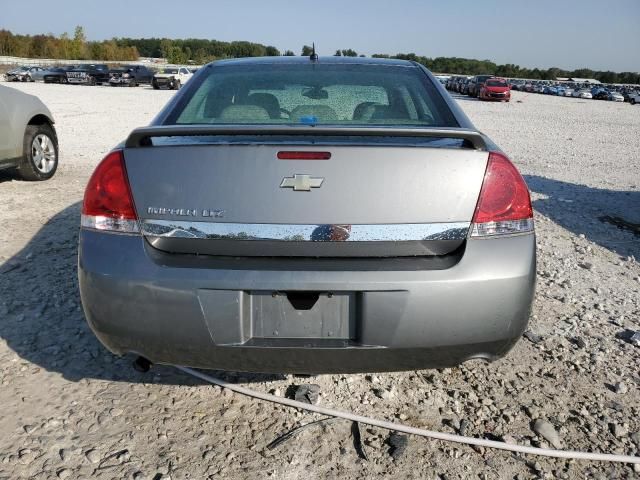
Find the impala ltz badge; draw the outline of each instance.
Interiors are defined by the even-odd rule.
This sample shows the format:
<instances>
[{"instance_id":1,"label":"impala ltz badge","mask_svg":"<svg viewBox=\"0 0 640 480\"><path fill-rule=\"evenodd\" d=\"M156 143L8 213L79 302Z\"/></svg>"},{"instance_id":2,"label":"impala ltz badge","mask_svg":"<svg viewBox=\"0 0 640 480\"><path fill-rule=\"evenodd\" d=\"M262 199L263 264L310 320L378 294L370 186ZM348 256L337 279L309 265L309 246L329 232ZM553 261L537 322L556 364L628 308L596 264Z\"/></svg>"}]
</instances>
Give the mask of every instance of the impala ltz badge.
<instances>
[{"instance_id":1,"label":"impala ltz badge","mask_svg":"<svg viewBox=\"0 0 640 480\"><path fill-rule=\"evenodd\" d=\"M159 207L151 206L147 208L147 214L158 216L173 216L196 217L207 217L220 218L224 217L225 210L214 209L184 208Z\"/></svg>"},{"instance_id":2,"label":"impala ltz badge","mask_svg":"<svg viewBox=\"0 0 640 480\"><path fill-rule=\"evenodd\" d=\"M313 188L320 188L324 180L325 179L321 178L311 177L310 175L302 174L296 174L291 177L284 177L280 185L280 188L293 188L294 191L309 191Z\"/></svg>"}]
</instances>

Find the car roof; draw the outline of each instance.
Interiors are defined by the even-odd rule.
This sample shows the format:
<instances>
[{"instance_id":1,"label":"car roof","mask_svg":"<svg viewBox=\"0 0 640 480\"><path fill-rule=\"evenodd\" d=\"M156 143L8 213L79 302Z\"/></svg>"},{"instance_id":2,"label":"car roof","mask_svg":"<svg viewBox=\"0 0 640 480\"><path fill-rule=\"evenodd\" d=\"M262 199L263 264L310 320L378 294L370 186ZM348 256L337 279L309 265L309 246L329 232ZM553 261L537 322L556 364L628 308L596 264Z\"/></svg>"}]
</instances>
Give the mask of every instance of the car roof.
<instances>
[{"instance_id":1,"label":"car roof","mask_svg":"<svg viewBox=\"0 0 640 480\"><path fill-rule=\"evenodd\" d=\"M272 57L250 57L220 60L210 63L217 66L228 65L248 65L281 64L311 64L313 63L308 56L274 56ZM411 66L415 66L416 64L407 60L381 58L361 57L348 57L324 56L317 59L317 64L352 64L369 65L373 64L380 65Z\"/></svg>"}]
</instances>

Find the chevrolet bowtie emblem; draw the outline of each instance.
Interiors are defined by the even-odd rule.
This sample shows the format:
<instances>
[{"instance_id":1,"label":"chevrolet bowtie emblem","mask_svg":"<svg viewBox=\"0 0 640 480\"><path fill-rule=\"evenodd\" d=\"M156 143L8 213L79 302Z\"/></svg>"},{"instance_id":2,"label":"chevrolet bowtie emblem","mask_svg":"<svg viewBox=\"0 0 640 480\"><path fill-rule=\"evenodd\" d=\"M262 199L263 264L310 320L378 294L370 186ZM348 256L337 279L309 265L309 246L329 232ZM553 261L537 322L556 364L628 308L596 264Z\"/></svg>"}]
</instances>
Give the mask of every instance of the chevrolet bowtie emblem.
<instances>
[{"instance_id":1,"label":"chevrolet bowtie emblem","mask_svg":"<svg viewBox=\"0 0 640 480\"><path fill-rule=\"evenodd\" d=\"M323 178L316 178L309 175L303 174L296 174L292 177L284 177L280 185L280 188L293 188L294 191L309 191L313 188L320 188L324 180Z\"/></svg>"}]
</instances>

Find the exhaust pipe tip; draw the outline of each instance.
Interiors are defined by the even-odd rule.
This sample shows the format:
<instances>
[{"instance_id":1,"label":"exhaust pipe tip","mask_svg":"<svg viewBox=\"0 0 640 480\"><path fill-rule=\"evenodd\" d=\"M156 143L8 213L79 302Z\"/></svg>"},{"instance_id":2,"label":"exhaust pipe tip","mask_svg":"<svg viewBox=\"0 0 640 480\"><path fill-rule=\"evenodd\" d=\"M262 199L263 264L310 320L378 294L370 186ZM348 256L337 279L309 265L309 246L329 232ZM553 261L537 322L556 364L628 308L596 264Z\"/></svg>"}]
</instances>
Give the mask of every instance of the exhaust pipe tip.
<instances>
[{"instance_id":1,"label":"exhaust pipe tip","mask_svg":"<svg viewBox=\"0 0 640 480\"><path fill-rule=\"evenodd\" d=\"M139 372L144 373L148 372L152 366L153 365L151 361L150 361L144 357L140 356L138 356L132 363L134 369Z\"/></svg>"},{"instance_id":2,"label":"exhaust pipe tip","mask_svg":"<svg viewBox=\"0 0 640 480\"><path fill-rule=\"evenodd\" d=\"M462 362L465 366L469 367L473 367L487 364L491 363L499 357L486 353L479 353L471 356L467 358Z\"/></svg>"}]
</instances>

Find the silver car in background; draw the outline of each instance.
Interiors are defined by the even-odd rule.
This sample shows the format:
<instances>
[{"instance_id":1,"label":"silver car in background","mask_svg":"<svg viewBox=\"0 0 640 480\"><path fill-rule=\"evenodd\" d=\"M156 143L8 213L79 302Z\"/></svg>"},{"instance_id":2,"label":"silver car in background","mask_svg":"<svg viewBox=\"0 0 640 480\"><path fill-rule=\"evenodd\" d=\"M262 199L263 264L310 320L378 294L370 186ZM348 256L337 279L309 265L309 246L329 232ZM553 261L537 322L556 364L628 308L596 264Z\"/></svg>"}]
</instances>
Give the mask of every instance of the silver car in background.
<instances>
[{"instance_id":1,"label":"silver car in background","mask_svg":"<svg viewBox=\"0 0 640 480\"><path fill-rule=\"evenodd\" d=\"M7 81L35 82L37 80L42 80L44 74L46 70L44 68L37 66L21 66L23 67L18 67L7 72L5 75Z\"/></svg>"},{"instance_id":2,"label":"silver car in background","mask_svg":"<svg viewBox=\"0 0 640 480\"><path fill-rule=\"evenodd\" d=\"M26 180L47 180L55 174L58 164L58 141L52 114L39 98L5 86L0 86L0 170L9 169L15 169L20 177Z\"/></svg>"},{"instance_id":3,"label":"silver car in background","mask_svg":"<svg viewBox=\"0 0 640 480\"><path fill-rule=\"evenodd\" d=\"M90 179L84 196L79 244L79 283L86 320L103 344L116 354L133 353L153 362L238 371L315 373L381 371L450 366L472 359L494 360L506 354L526 328L534 292L536 267L533 216L527 185L507 156L475 128L433 75L418 63L395 60L311 56L226 60L212 63L199 70L148 127L135 129L121 146L107 154Z\"/></svg>"}]
</instances>

